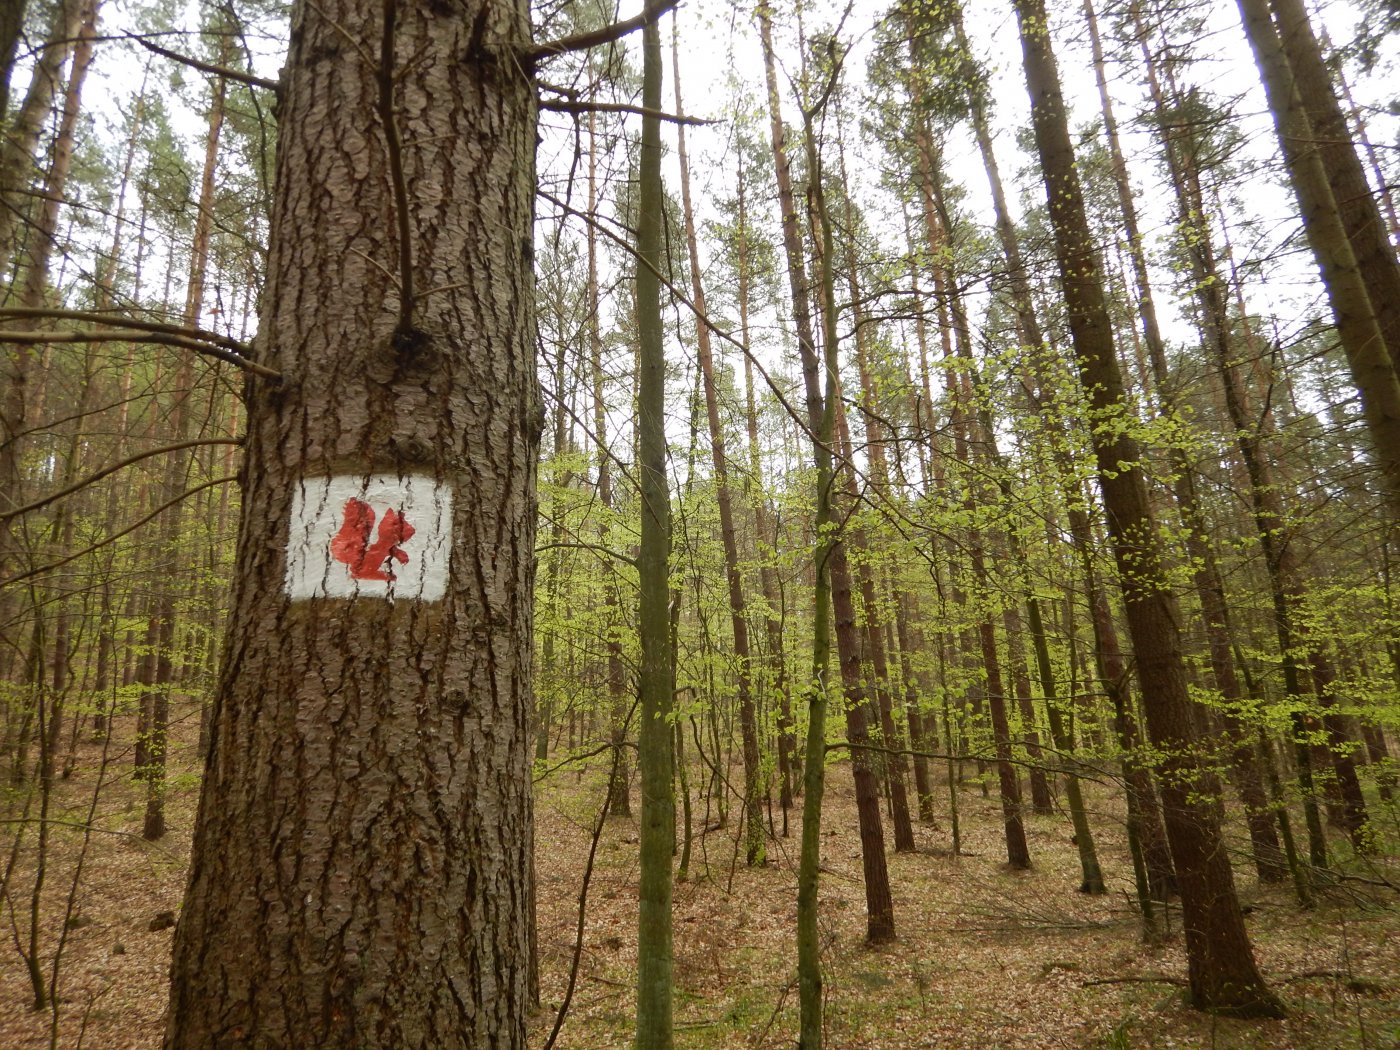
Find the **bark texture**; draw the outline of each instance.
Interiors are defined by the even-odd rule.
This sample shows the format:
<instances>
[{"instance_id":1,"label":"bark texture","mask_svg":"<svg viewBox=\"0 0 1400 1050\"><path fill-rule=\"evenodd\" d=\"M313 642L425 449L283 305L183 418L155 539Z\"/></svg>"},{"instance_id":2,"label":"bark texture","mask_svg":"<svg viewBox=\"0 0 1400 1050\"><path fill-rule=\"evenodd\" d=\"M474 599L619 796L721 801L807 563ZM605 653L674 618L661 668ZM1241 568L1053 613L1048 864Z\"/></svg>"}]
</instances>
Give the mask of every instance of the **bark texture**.
<instances>
[{"instance_id":1,"label":"bark texture","mask_svg":"<svg viewBox=\"0 0 1400 1050\"><path fill-rule=\"evenodd\" d=\"M187 895L175 939L167 1046L511 1048L525 1046L531 834L529 690L538 418L531 249L535 102L510 52L529 43L528 9L521 3L398 8L397 1L320 0L295 5L285 77L268 281L257 355L284 378L252 388L237 571ZM304 479L371 472L426 475L453 492L452 550L445 595L435 602L286 597L283 586L293 494Z\"/></svg>"}]
</instances>

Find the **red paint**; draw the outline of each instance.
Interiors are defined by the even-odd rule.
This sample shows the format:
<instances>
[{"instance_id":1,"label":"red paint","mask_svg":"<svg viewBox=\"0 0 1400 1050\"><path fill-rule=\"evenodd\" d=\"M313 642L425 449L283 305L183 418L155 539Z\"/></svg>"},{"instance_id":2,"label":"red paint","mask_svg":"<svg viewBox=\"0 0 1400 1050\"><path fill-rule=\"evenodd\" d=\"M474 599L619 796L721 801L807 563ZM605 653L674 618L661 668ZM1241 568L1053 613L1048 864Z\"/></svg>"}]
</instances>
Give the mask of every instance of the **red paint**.
<instances>
[{"instance_id":1,"label":"red paint","mask_svg":"<svg viewBox=\"0 0 1400 1050\"><path fill-rule=\"evenodd\" d=\"M409 556L398 546L408 541L417 531L395 509L386 510L373 543L369 540L377 515L368 503L352 497L345 504L343 525L330 543L330 553L334 559L347 565L354 580L394 581L393 561L403 564L409 562Z\"/></svg>"}]
</instances>

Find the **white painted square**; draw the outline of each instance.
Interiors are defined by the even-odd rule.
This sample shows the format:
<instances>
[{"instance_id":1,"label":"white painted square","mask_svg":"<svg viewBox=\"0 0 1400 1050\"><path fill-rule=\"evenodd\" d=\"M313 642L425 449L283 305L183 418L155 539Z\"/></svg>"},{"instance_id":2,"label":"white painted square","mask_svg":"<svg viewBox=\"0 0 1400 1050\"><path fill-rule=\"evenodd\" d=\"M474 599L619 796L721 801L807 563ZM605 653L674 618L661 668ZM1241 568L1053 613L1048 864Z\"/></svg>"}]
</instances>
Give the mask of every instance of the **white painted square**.
<instances>
[{"instance_id":1,"label":"white painted square","mask_svg":"<svg viewBox=\"0 0 1400 1050\"><path fill-rule=\"evenodd\" d=\"M437 602L445 594L451 553L452 489L425 475L372 474L305 478L294 492L287 552L286 590L291 599L372 597Z\"/></svg>"}]
</instances>

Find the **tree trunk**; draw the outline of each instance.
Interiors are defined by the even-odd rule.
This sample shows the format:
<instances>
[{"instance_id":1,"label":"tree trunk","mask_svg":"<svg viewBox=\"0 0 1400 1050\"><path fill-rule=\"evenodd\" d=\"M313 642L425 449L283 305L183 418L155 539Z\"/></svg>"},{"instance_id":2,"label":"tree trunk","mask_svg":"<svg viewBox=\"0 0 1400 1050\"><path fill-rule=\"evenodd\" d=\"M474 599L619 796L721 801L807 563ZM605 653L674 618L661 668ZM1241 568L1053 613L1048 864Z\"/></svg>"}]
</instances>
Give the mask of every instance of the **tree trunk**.
<instances>
[{"instance_id":1,"label":"tree trunk","mask_svg":"<svg viewBox=\"0 0 1400 1050\"><path fill-rule=\"evenodd\" d=\"M1139 449L1124 425L1127 411L1100 274L1086 216L1043 0L1017 0L1016 7L1034 130L1044 178L1071 334L1083 388L1097 416L1093 442L1110 532L1146 706L1148 729L1153 743L1165 756L1159 763L1166 829L1181 889L1192 1005L1237 1016L1280 1016L1283 1008L1266 986L1255 965L1215 808L1200 795L1206 781L1193 758L1194 732L1179 635L1179 618L1166 583L1161 547L1149 509Z\"/></svg>"},{"instance_id":2,"label":"tree trunk","mask_svg":"<svg viewBox=\"0 0 1400 1050\"><path fill-rule=\"evenodd\" d=\"M1302 0L1269 0L1278 36L1295 79L1297 91L1314 137L1306 148L1316 152L1327 175L1341 224L1350 243L1395 372L1400 373L1400 263L1387 235L1387 227L1360 160L1327 63Z\"/></svg>"},{"instance_id":3,"label":"tree trunk","mask_svg":"<svg viewBox=\"0 0 1400 1050\"><path fill-rule=\"evenodd\" d=\"M638 561L640 593L638 628L641 651L639 678L639 760L641 799L636 1049L669 1050L672 1044L672 859L676 834L670 716L673 677L670 660L668 601L669 597L670 495L666 468L664 336L660 300L664 200L660 168L661 154L660 120L662 65L659 25L654 17L643 28L643 105L654 113L643 118L639 166L636 288L639 380L638 405L638 467L642 517Z\"/></svg>"},{"instance_id":4,"label":"tree trunk","mask_svg":"<svg viewBox=\"0 0 1400 1050\"><path fill-rule=\"evenodd\" d=\"M768 10L761 7L758 14L765 61L771 137L783 227L784 245L811 432L816 463L819 501L830 500L834 476L831 451L836 431L837 367L835 331L834 281L828 261L822 281L825 359L818 356L813 336L812 312L780 108ZM843 685L846 695L846 715L860 831L867 906L867 939L874 944L894 938L894 916L884 852L880 809L865 727L859 653L849 567L839 534L831 536L828 544L819 533L818 556L823 560L817 571L829 573L829 591ZM808 182L814 196L820 195L819 159L807 128ZM835 519L828 505L825 519L818 517L818 529ZM804 1050L810 1020L804 1007ZM805 772L807 790L813 786L813 772ZM826 243L821 256L830 261L831 245ZM809 738L806 758L811 761L814 746ZM804 803L804 844L809 808ZM823 222L824 234L829 240L829 224ZM825 392L820 380L826 374ZM818 200L816 211L825 210Z\"/></svg>"},{"instance_id":5,"label":"tree trunk","mask_svg":"<svg viewBox=\"0 0 1400 1050\"><path fill-rule=\"evenodd\" d=\"M1340 214L1324 161L1316 146L1318 135L1304 107L1296 78L1269 12L1267 0L1237 0L1242 22L1255 54L1308 239L1326 287L1338 333L1363 404L1364 415L1373 440L1392 517L1400 520L1400 371L1388 351L1375 306Z\"/></svg>"},{"instance_id":6,"label":"tree trunk","mask_svg":"<svg viewBox=\"0 0 1400 1050\"><path fill-rule=\"evenodd\" d=\"M693 210L684 124L677 127L683 210L688 249L693 303L696 313L697 354L704 394L729 599L744 771L745 862L752 867L765 863L765 836L761 803L758 732L752 684L752 655L749 642L744 585L740 565L724 434L721 423ZM679 73L679 48L673 34L673 62L676 113L683 114Z\"/></svg>"},{"instance_id":7,"label":"tree trunk","mask_svg":"<svg viewBox=\"0 0 1400 1050\"><path fill-rule=\"evenodd\" d=\"M305 1047L524 1048L529 995L531 611L536 517L533 475L539 432L531 255L535 108L532 85L512 65L530 36L523 4L422 8L348 0L296 4L282 97L270 261L256 356L282 378L251 387L237 571L185 904L175 937L166 1047L184 1049L246 1042ZM380 516L376 542L367 542L366 512Z\"/></svg>"}]
</instances>

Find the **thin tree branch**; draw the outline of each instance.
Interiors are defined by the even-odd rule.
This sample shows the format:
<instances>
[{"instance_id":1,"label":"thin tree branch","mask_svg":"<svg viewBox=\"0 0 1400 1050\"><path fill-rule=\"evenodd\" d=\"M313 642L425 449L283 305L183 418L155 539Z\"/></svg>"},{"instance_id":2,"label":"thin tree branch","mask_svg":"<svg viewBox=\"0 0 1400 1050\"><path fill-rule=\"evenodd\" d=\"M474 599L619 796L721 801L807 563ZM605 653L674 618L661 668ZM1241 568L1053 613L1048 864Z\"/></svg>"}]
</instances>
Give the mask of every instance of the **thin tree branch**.
<instances>
[{"instance_id":1,"label":"thin tree branch","mask_svg":"<svg viewBox=\"0 0 1400 1050\"><path fill-rule=\"evenodd\" d=\"M0 317L65 319L86 321L95 324L182 336L221 346L243 357L248 357L251 351L247 345L231 337L204 329L129 317L120 314L102 313L92 311L4 306L0 308Z\"/></svg>"},{"instance_id":2,"label":"thin tree branch","mask_svg":"<svg viewBox=\"0 0 1400 1050\"><path fill-rule=\"evenodd\" d=\"M641 106L621 103L588 102L569 99L562 100L540 100L539 107L544 110L569 113L581 113L594 112L635 114L683 125L713 125L723 123L721 119L713 119L684 116L654 110Z\"/></svg>"},{"instance_id":3,"label":"thin tree branch","mask_svg":"<svg viewBox=\"0 0 1400 1050\"><path fill-rule=\"evenodd\" d=\"M552 41L537 44L524 50L522 57L525 62L530 65L547 58L573 51L585 50L615 41L647 25L678 4L679 0L648 0L641 12L633 17L595 30L574 34Z\"/></svg>"},{"instance_id":4,"label":"thin tree branch","mask_svg":"<svg viewBox=\"0 0 1400 1050\"><path fill-rule=\"evenodd\" d=\"M122 538L160 516L164 511L187 498L209 488L238 480L236 476L225 476L199 485L182 493L158 507L149 514L122 531L110 535L84 549L57 561L32 568L16 575L0 581L0 588L53 571Z\"/></svg>"},{"instance_id":5,"label":"thin tree branch","mask_svg":"<svg viewBox=\"0 0 1400 1050\"><path fill-rule=\"evenodd\" d=\"M140 452L102 469L61 490L47 495L24 506L0 514L0 523L31 512L83 489L110 475L142 460L194 447L217 445L244 445L244 439L240 437L231 438L193 439Z\"/></svg>"},{"instance_id":6,"label":"thin tree branch","mask_svg":"<svg viewBox=\"0 0 1400 1050\"><path fill-rule=\"evenodd\" d=\"M137 331L97 330L84 332L76 331L23 331L0 329L0 341L29 344L62 343L132 342L177 346L228 363L251 373L273 380L282 379L280 372L248 360L235 353L183 336Z\"/></svg>"},{"instance_id":7,"label":"thin tree branch","mask_svg":"<svg viewBox=\"0 0 1400 1050\"><path fill-rule=\"evenodd\" d=\"M600 553L631 566L635 567L637 563L635 558L618 552L599 544L583 542L555 542L538 546L533 550L536 555L552 549L583 549ZM0 521L4 520L4 516L0 516Z\"/></svg>"},{"instance_id":8,"label":"thin tree branch","mask_svg":"<svg viewBox=\"0 0 1400 1050\"><path fill-rule=\"evenodd\" d=\"M196 59L162 47L141 36L132 36L134 40L150 51L179 63L210 74L237 81L248 85L277 93L281 87L277 82Z\"/></svg>"},{"instance_id":9,"label":"thin tree branch","mask_svg":"<svg viewBox=\"0 0 1400 1050\"><path fill-rule=\"evenodd\" d=\"M402 146L394 111L394 53L396 34L397 0L383 0L383 26L380 55L377 72L378 86L378 108L386 141L387 156L396 212L399 265L398 285L399 295L399 319L395 335L397 339L410 340L414 331L413 317L414 303L412 241L408 192L403 167Z\"/></svg>"}]
</instances>

